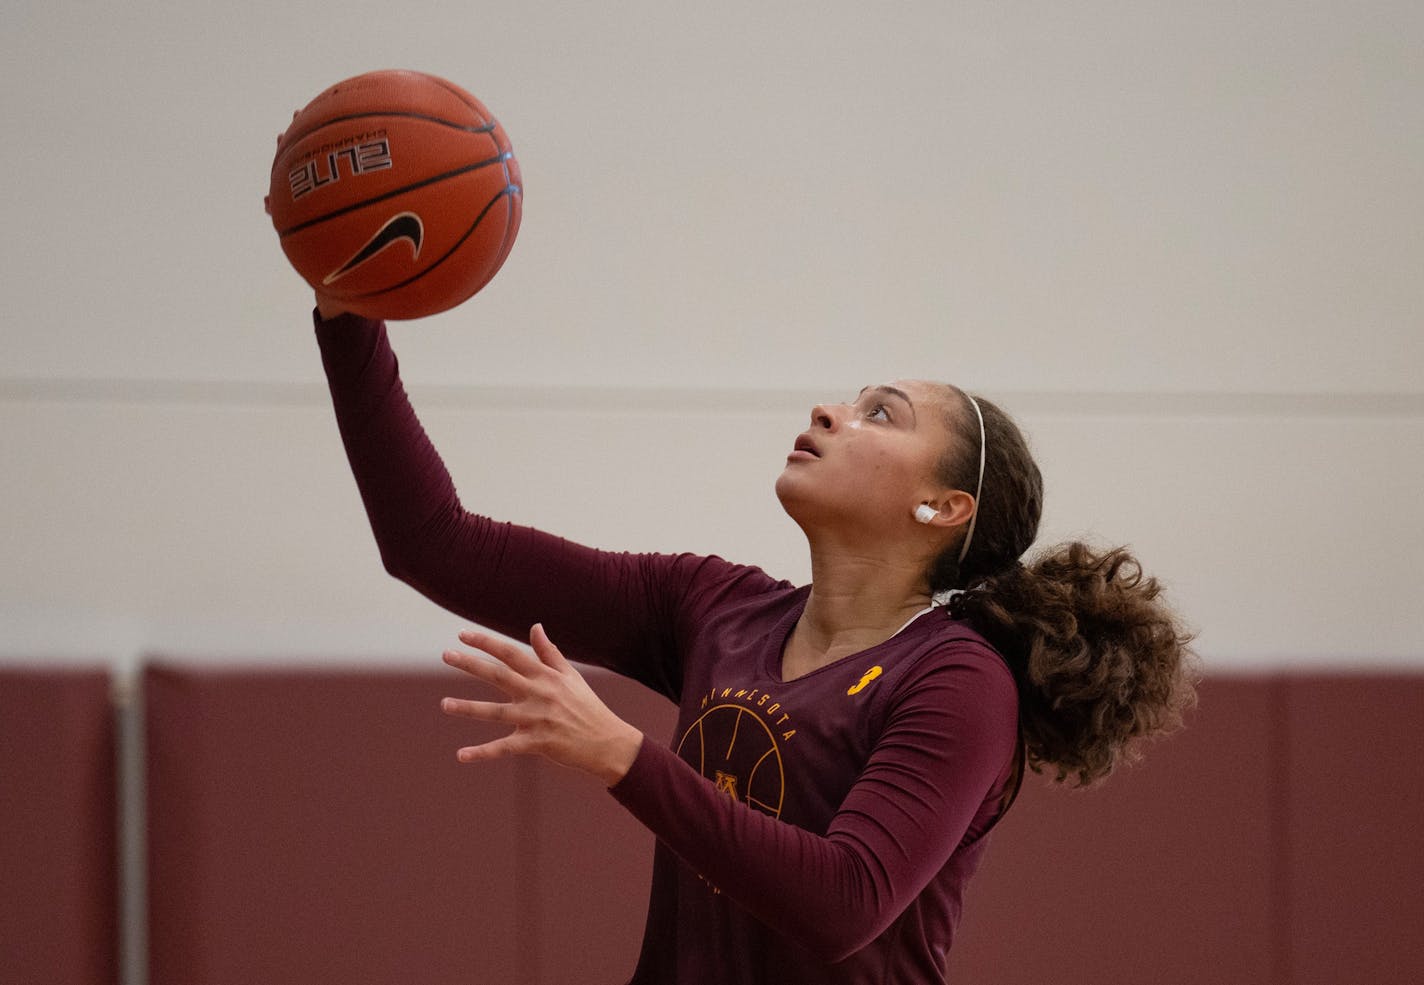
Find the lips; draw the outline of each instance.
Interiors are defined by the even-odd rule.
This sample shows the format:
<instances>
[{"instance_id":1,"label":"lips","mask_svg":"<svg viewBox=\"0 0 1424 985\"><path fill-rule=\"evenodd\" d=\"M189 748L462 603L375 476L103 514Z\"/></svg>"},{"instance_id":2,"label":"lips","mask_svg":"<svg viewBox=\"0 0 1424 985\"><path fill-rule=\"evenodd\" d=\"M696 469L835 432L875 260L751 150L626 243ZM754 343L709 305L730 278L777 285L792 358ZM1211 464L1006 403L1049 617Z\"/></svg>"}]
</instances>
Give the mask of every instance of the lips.
<instances>
[{"instance_id":1,"label":"lips","mask_svg":"<svg viewBox=\"0 0 1424 985\"><path fill-rule=\"evenodd\" d=\"M821 457L819 450L811 437L807 434L802 434L797 437L794 446L793 454L802 453L817 458Z\"/></svg>"}]
</instances>

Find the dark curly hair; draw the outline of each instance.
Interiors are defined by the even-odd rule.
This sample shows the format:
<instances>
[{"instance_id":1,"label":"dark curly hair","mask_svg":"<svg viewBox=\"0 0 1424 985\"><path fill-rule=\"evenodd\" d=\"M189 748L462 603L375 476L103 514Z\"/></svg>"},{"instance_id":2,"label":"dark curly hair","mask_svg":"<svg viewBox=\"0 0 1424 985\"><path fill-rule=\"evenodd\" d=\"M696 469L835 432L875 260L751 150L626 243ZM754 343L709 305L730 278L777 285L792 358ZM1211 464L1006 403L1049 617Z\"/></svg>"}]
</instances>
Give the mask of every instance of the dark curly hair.
<instances>
[{"instance_id":1,"label":"dark curly hair","mask_svg":"<svg viewBox=\"0 0 1424 985\"><path fill-rule=\"evenodd\" d=\"M1019 685L1021 722L1027 763L1035 772L1054 771L1056 780L1086 785L1107 776L1118 765L1139 755L1136 740L1180 728L1184 711L1194 704L1199 671L1189 634L1163 598L1160 582L1147 576L1127 548L1096 549L1078 541L1049 548L1025 563L1020 560L1036 538L1042 505L1042 478L1020 430L1008 415L990 401L976 397L985 425L985 467L976 523L968 552L960 562L961 537L938 558L928 574L933 593L952 591L950 613L973 624L1006 658ZM955 489L975 489L979 465L979 422L965 394L950 426L953 433L970 437L947 450L939 465L940 479Z\"/></svg>"}]
</instances>

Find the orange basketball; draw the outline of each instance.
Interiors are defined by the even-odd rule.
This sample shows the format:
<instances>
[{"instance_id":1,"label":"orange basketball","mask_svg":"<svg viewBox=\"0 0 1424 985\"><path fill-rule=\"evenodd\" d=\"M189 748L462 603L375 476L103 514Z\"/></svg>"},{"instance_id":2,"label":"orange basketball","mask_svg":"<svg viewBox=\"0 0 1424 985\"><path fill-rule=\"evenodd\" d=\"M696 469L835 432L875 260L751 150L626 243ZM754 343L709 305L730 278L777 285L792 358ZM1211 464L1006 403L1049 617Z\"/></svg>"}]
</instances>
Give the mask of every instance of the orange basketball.
<instances>
[{"instance_id":1,"label":"orange basketball","mask_svg":"<svg viewBox=\"0 0 1424 985\"><path fill-rule=\"evenodd\" d=\"M367 73L329 87L298 113L278 142L267 206L287 258L308 283L357 314L384 319L413 319L453 308L479 291L499 271L515 240L521 219L522 189L519 168L504 130L478 100L450 82L420 72L389 70Z\"/></svg>"}]
</instances>

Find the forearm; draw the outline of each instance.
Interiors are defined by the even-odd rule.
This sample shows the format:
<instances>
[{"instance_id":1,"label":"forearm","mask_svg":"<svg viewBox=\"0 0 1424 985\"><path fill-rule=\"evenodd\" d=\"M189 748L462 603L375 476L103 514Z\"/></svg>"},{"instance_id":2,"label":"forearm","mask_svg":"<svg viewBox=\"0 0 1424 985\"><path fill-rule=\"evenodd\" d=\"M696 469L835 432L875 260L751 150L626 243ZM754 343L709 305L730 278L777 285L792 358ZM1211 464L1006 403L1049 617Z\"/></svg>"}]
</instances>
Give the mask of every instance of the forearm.
<instances>
[{"instance_id":1,"label":"forearm","mask_svg":"<svg viewBox=\"0 0 1424 985\"><path fill-rule=\"evenodd\" d=\"M675 692L671 656L681 588L698 573L696 564L682 560L598 551L531 528L496 521L464 510L447 468L420 423L401 382L397 360L381 323L346 315L330 321L317 320L316 331L343 444L386 570L436 603L469 620L520 639L535 622L543 622L577 660L612 668L669 695Z\"/></svg>"},{"instance_id":2,"label":"forearm","mask_svg":"<svg viewBox=\"0 0 1424 985\"><path fill-rule=\"evenodd\" d=\"M940 873L971 831L979 832L997 816L999 796L1011 776L1017 749L1017 701L1009 674L996 661L948 662L902 683L902 693L864 763L820 761L831 773L855 777L833 814L808 830L764 813L721 790L673 752L645 741L630 771L610 792L691 868L766 925L832 963L860 949L884 932ZM792 772L813 766L805 762L791 766Z\"/></svg>"},{"instance_id":3,"label":"forearm","mask_svg":"<svg viewBox=\"0 0 1424 985\"><path fill-rule=\"evenodd\" d=\"M447 467L420 422L401 381L398 361L381 323L346 315L330 321L317 320L317 334L340 434L385 570L446 609L506 634L521 637L535 621L551 621L547 603L572 581L585 582L586 574L562 558L564 541L526 528L519 528L464 510Z\"/></svg>"},{"instance_id":4,"label":"forearm","mask_svg":"<svg viewBox=\"0 0 1424 985\"><path fill-rule=\"evenodd\" d=\"M429 533L460 511L458 496L445 465L417 419L400 379L398 361L389 344L384 324L345 314L329 321L317 319L316 333L343 444L385 566L394 575L406 579L434 549Z\"/></svg>"},{"instance_id":5,"label":"forearm","mask_svg":"<svg viewBox=\"0 0 1424 985\"><path fill-rule=\"evenodd\" d=\"M833 962L869 944L903 909L906 902L896 898L888 875L875 857L846 837L817 835L764 814L727 796L667 749L645 738L631 769L610 791L616 799L694 870L762 922L825 961Z\"/></svg>"}]
</instances>

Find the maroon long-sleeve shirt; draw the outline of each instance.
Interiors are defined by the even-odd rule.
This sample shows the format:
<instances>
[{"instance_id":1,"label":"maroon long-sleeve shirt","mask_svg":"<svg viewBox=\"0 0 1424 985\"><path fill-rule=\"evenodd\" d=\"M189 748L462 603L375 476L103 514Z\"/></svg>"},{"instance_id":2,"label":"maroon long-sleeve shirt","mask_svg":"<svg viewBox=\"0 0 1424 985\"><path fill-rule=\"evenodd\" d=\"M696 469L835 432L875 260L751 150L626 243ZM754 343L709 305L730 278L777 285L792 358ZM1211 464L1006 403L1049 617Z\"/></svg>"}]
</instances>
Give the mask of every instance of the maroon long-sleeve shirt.
<instances>
[{"instance_id":1,"label":"maroon long-sleeve shirt","mask_svg":"<svg viewBox=\"0 0 1424 985\"><path fill-rule=\"evenodd\" d=\"M772 578L761 570L709 556L608 553L467 512L406 397L383 324L345 316L316 326L340 431L388 571L462 617L521 639L537 620L569 657L628 675L678 702L680 713L671 749L645 740L629 773L609 792L657 836L649 916L633 984L644 985L822 985L942 982L965 888L1019 772L1017 697L1011 673L984 639L940 608L922 614L889 640L788 682L780 679L781 652L810 591Z\"/></svg>"}]
</instances>

